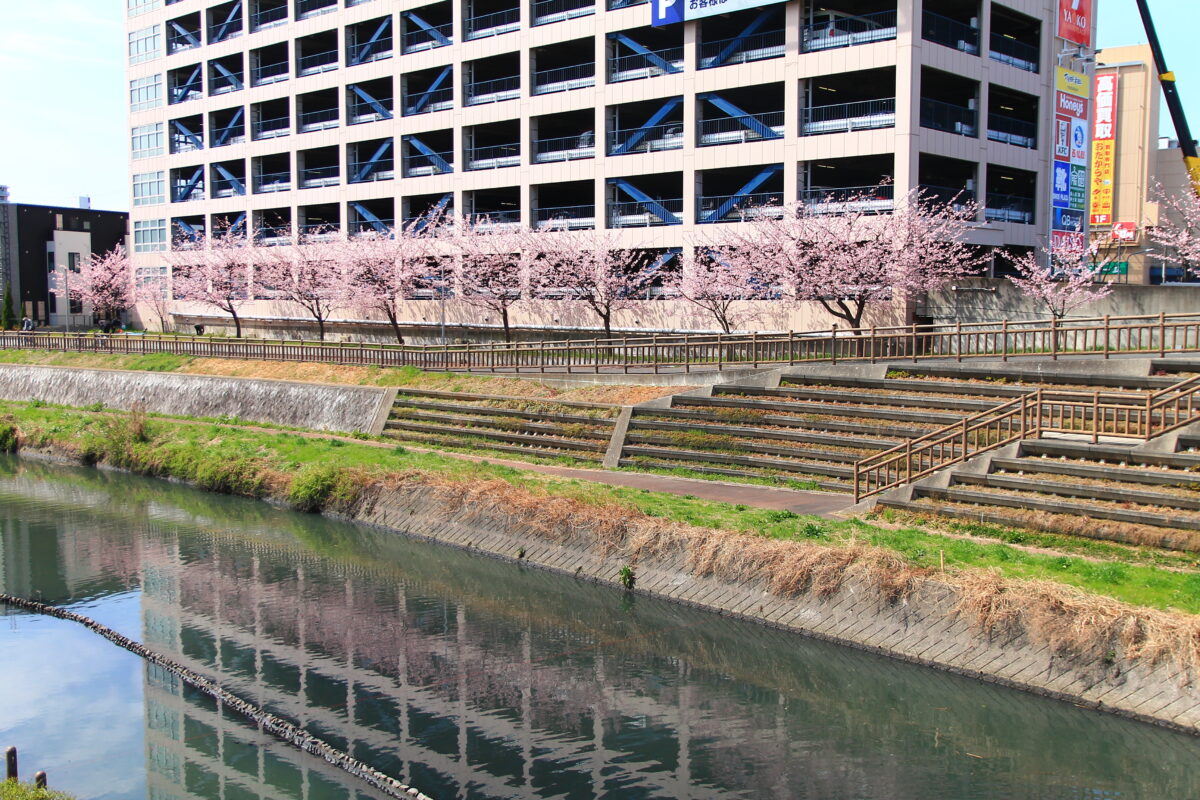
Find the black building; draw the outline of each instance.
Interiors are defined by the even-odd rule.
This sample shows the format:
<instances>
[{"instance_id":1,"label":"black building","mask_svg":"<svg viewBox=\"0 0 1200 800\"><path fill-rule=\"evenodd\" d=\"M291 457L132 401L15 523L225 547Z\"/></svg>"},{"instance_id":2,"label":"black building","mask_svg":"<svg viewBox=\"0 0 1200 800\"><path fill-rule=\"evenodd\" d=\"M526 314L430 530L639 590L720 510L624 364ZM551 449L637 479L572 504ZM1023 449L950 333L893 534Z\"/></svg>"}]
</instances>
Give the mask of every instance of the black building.
<instances>
[{"instance_id":1,"label":"black building","mask_svg":"<svg viewBox=\"0 0 1200 800\"><path fill-rule=\"evenodd\" d=\"M65 300L51 293L53 272L74 272L89 255L105 253L120 244L125 244L129 226L128 212L9 203L7 187L0 187L0 273L12 286L15 314L28 315L40 325L91 325L90 315L82 316L85 310L73 302L69 318Z\"/></svg>"}]
</instances>

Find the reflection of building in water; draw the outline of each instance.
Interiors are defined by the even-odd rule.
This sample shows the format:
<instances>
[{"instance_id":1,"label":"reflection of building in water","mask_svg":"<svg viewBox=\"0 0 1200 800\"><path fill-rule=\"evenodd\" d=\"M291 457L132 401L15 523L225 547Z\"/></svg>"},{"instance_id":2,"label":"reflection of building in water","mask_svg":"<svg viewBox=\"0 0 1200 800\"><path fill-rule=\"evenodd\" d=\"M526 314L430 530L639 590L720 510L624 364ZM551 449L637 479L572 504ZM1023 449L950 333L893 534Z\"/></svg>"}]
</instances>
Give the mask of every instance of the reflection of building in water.
<instances>
[{"instance_id":1,"label":"reflection of building in water","mask_svg":"<svg viewBox=\"0 0 1200 800\"><path fill-rule=\"evenodd\" d=\"M597 796L619 788L658 797L716 796L690 775L688 692L662 685L662 697L604 686L606 661L585 651L596 645L565 629L555 638L562 649L545 652L545 631L540 631L536 648L530 631L498 630L495 621L446 599L406 596L405 587L360 574L335 574L326 562L297 559L294 566L214 543L203 558L188 558L175 542L155 542L145 548L144 638L148 644L177 656L189 667L218 679L225 687L294 721L331 744L435 796L523 797L550 782L572 796ZM173 680L150 669L146 679L147 755L153 797L277 797L282 790L299 797L347 797L347 779L302 754L254 748L259 738L242 723L224 716L211 704L183 696ZM577 647L593 668L581 674ZM381 631L378 620L391 618L393 624Z\"/></svg>"}]
</instances>

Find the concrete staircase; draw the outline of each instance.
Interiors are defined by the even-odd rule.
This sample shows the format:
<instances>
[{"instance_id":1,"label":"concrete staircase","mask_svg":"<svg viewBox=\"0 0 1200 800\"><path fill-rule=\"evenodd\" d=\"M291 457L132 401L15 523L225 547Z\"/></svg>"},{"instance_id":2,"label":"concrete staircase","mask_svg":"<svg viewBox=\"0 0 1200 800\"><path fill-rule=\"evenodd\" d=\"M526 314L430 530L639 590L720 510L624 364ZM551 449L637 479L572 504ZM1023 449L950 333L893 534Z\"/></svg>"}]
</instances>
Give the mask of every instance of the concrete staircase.
<instances>
[{"instance_id":1,"label":"concrete staircase","mask_svg":"<svg viewBox=\"0 0 1200 800\"><path fill-rule=\"evenodd\" d=\"M492 451L591 462L601 461L608 446L620 407L583 403L440 391L400 389L385 427L384 436L400 441L450 448Z\"/></svg>"}]
</instances>

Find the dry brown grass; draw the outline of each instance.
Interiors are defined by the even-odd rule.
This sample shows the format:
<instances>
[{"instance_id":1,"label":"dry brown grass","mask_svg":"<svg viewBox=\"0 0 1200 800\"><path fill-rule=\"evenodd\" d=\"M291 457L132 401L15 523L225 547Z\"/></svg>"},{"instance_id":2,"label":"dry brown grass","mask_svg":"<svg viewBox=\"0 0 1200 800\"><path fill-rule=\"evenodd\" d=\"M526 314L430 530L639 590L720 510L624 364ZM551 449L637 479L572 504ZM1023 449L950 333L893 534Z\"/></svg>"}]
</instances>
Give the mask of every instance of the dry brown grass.
<instances>
[{"instance_id":1,"label":"dry brown grass","mask_svg":"<svg viewBox=\"0 0 1200 800\"><path fill-rule=\"evenodd\" d=\"M625 405L635 404L685 391L693 387L681 386L670 387L631 385L586 385L558 387L533 379L463 374L422 373L401 383L392 379L395 373L385 369L356 366L301 362L246 361L198 358L183 366L179 371L190 374L270 379L348 385L375 385L398 386L416 389L595 403Z\"/></svg>"},{"instance_id":2,"label":"dry brown grass","mask_svg":"<svg viewBox=\"0 0 1200 800\"><path fill-rule=\"evenodd\" d=\"M858 544L844 545L774 540L735 532L698 528L651 517L627 506L594 504L573 498L546 495L498 481L462 484L424 477L403 487L408 491L432 490L440 503L460 519L503 522L548 541L582 545L598 555L633 565L649 561L683 564L690 574L741 584L759 584L777 597L830 597L848 585L873 589L885 603L911 599L926 588L932 603L947 590L953 595L948 614L966 620L989 636L1024 637L1031 646L1047 646L1055 652L1099 664L1140 661L1151 665L1167 661L1188 679L1200 672L1200 617L1141 608L1050 582L1005 579L993 572L981 570L937 571L913 566L892 551Z\"/></svg>"}]
</instances>

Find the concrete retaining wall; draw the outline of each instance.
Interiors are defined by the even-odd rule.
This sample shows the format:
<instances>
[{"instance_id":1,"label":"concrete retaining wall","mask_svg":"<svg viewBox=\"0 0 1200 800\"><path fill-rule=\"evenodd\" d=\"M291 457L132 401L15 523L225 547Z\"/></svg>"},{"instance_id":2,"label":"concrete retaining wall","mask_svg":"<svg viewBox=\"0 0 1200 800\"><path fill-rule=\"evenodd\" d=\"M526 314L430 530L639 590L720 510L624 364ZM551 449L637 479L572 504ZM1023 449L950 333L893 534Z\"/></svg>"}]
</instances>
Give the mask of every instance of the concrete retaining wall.
<instances>
[{"instance_id":1,"label":"concrete retaining wall","mask_svg":"<svg viewBox=\"0 0 1200 800\"><path fill-rule=\"evenodd\" d=\"M143 372L0 364L0 399L22 401L34 400L80 407L99 403L109 408L127 410L140 401L150 413L202 417L235 417L245 420L327 431L379 433L397 392L383 388L296 383L285 381Z\"/></svg>"},{"instance_id":2,"label":"concrete retaining wall","mask_svg":"<svg viewBox=\"0 0 1200 800\"><path fill-rule=\"evenodd\" d=\"M902 601L888 600L874 587L850 581L828 598L804 595L786 600L771 594L758 581L739 584L716 578L698 578L690 574L678 557L636 564L636 592L825 639L944 670L1193 733L1200 733L1200 697L1189 677L1170 666L1078 656L1027 640L1024 635L990 636L953 611L958 600L954 587L931 580ZM619 587L622 560L599 556L583 542L563 544L547 541L521 521L498 510L450 508L427 489L383 493L358 512L358 520L429 540Z\"/></svg>"}]
</instances>

